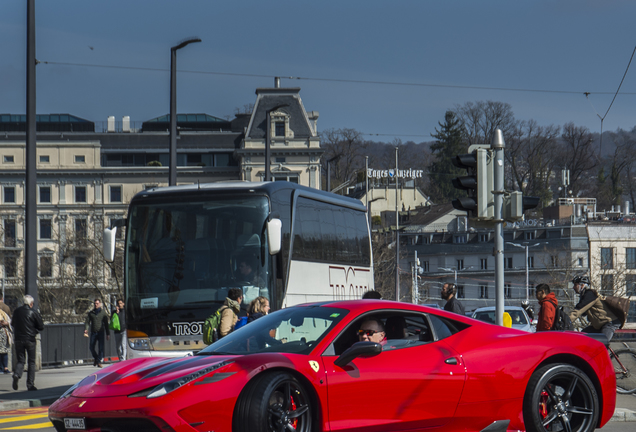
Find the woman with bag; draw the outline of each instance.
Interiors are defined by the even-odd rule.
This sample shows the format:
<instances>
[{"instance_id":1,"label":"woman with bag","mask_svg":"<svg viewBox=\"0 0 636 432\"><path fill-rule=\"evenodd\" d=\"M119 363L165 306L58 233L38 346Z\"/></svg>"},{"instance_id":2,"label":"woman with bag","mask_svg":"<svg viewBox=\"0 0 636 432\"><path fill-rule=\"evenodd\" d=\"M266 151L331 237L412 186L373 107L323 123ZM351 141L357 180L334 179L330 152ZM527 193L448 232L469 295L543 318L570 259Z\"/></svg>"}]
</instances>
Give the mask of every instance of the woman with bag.
<instances>
[{"instance_id":1,"label":"woman with bag","mask_svg":"<svg viewBox=\"0 0 636 432\"><path fill-rule=\"evenodd\" d=\"M0 366L2 369L4 374L9 374L10 372L8 368L8 353L11 351L11 347L13 343L13 335L11 327L11 319L7 313L0 308Z\"/></svg>"}]
</instances>

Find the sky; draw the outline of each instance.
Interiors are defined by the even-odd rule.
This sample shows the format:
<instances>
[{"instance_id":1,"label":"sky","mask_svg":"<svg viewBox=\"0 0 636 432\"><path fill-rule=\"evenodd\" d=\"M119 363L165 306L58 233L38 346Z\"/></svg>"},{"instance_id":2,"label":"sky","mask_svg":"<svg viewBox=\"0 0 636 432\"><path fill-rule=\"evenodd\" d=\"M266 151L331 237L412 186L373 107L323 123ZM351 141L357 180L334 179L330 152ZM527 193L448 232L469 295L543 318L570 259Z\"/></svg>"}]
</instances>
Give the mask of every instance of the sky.
<instances>
[{"instance_id":1,"label":"sky","mask_svg":"<svg viewBox=\"0 0 636 432\"><path fill-rule=\"evenodd\" d=\"M636 61L627 69L636 45L636 2L628 0L507 0L503 1L447 0L363 0L314 1L296 0L90 0L35 0L36 16L36 94L37 114L68 113L96 122L105 122L108 116L130 116L132 122L140 122L169 113L170 48L192 36L203 40L177 51L177 112L182 113L205 113L222 118L255 101L255 88L273 86L275 76L282 77L282 87L298 87L306 110L319 112L318 130L353 128L375 141L430 141L446 110L471 102L492 100L509 103L518 120L535 120L540 125L563 125L569 121L599 133L603 116L603 131L630 130L636 126ZM24 114L26 110L26 0L1 0L0 13L0 113ZM611 109L607 112L624 75L624 81Z\"/></svg>"}]
</instances>

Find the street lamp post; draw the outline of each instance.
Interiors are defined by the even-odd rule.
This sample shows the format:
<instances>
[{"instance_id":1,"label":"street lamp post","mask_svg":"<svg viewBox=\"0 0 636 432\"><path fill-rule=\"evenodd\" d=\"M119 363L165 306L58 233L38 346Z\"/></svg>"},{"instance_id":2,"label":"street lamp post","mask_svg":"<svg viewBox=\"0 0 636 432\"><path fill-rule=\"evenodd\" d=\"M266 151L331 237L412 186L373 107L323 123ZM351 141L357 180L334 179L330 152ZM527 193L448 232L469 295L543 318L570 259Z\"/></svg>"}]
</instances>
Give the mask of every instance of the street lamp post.
<instances>
[{"instance_id":1,"label":"street lamp post","mask_svg":"<svg viewBox=\"0 0 636 432\"><path fill-rule=\"evenodd\" d=\"M454 282L456 286L457 284L457 269L453 269L449 268L439 267L440 271L441 270L447 271L454 272Z\"/></svg>"},{"instance_id":2,"label":"street lamp post","mask_svg":"<svg viewBox=\"0 0 636 432\"><path fill-rule=\"evenodd\" d=\"M197 38L193 38L184 41L177 45L171 48L171 59L170 82L170 145L169 178L169 185L172 186L176 185L177 174L176 170L177 166L176 137L177 122L176 119L176 62L177 58L176 51L192 43L201 42L201 39Z\"/></svg>"},{"instance_id":3,"label":"street lamp post","mask_svg":"<svg viewBox=\"0 0 636 432\"><path fill-rule=\"evenodd\" d=\"M540 243L537 243L533 245L528 245L527 243L524 245L514 243L510 242L506 242L506 243L516 247L523 248L525 248L525 265L526 279L525 290L526 296L526 300L527 302L529 298L528 294L529 286L529 267L528 263L529 257L529 253L528 251L529 247L534 247L540 245Z\"/></svg>"}]
</instances>

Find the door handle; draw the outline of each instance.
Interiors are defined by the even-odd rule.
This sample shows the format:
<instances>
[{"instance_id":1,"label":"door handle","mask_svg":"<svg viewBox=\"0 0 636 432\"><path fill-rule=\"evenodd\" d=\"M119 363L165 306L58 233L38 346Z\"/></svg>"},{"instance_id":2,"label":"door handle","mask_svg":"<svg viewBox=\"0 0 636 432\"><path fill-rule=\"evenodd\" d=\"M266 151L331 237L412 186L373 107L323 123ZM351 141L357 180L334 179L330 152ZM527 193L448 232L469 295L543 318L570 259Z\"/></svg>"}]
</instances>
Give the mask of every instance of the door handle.
<instances>
[{"instance_id":1,"label":"door handle","mask_svg":"<svg viewBox=\"0 0 636 432\"><path fill-rule=\"evenodd\" d=\"M457 359L454 357L450 357L452 358L448 358L444 361L446 364L453 365L457 365L458 363Z\"/></svg>"}]
</instances>

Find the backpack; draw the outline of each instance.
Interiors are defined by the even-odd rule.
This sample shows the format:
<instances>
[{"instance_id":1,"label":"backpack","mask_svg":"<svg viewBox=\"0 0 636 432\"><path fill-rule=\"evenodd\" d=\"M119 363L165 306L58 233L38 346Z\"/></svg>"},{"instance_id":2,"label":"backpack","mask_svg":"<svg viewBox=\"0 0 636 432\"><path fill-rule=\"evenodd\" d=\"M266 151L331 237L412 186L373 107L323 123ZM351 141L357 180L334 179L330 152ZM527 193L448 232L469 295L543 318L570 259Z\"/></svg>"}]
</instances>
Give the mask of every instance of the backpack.
<instances>
[{"instance_id":1,"label":"backpack","mask_svg":"<svg viewBox=\"0 0 636 432\"><path fill-rule=\"evenodd\" d=\"M109 325L109 329L116 331L120 331L121 330L119 318L117 313L113 313Z\"/></svg>"},{"instance_id":2,"label":"backpack","mask_svg":"<svg viewBox=\"0 0 636 432\"><path fill-rule=\"evenodd\" d=\"M558 306L554 303L548 299L548 301L555 306L555 315L553 324L550 330L561 331L570 331L574 330L573 324L569 316L565 311L563 306Z\"/></svg>"},{"instance_id":3,"label":"backpack","mask_svg":"<svg viewBox=\"0 0 636 432\"><path fill-rule=\"evenodd\" d=\"M228 307L224 305L211 315L204 321L203 330L203 340L204 344L209 345L215 342L219 339L219 326L220 326L222 310Z\"/></svg>"},{"instance_id":4,"label":"backpack","mask_svg":"<svg viewBox=\"0 0 636 432\"><path fill-rule=\"evenodd\" d=\"M628 313L630 306L630 299L628 298L612 296L601 296L601 299L604 304L621 322L620 329L625 325Z\"/></svg>"}]
</instances>

